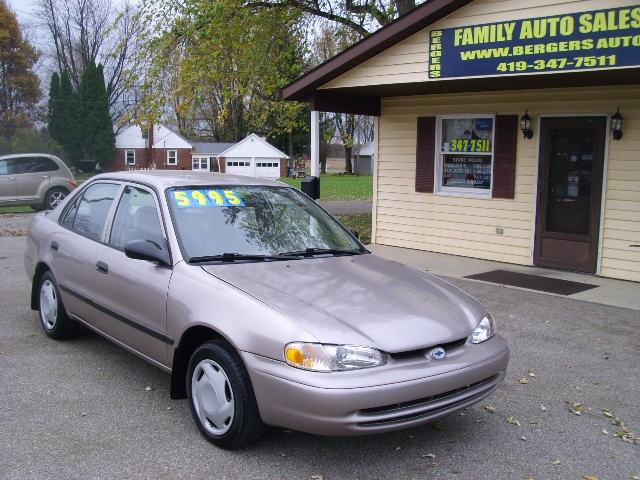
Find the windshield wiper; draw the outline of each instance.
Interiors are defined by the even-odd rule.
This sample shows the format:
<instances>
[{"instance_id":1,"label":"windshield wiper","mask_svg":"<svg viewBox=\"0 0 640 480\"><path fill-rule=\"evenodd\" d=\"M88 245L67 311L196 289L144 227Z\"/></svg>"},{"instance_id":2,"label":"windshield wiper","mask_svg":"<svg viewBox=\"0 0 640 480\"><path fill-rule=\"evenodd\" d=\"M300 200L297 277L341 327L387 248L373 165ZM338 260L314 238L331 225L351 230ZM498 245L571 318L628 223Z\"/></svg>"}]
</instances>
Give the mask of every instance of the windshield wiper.
<instances>
[{"instance_id":1,"label":"windshield wiper","mask_svg":"<svg viewBox=\"0 0 640 480\"><path fill-rule=\"evenodd\" d=\"M282 256L300 256L311 257L317 255L359 255L363 253L359 250L347 249L325 248L307 248L307 249L299 251L284 252L277 255Z\"/></svg>"},{"instance_id":2,"label":"windshield wiper","mask_svg":"<svg viewBox=\"0 0 640 480\"><path fill-rule=\"evenodd\" d=\"M222 262L234 262L238 260L243 261L268 261L272 260L276 261L300 259L300 255L272 255L250 254L231 253L227 252L219 255L201 256L191 257L188 262L191 263Z\"/></svg>"}]
</instances>

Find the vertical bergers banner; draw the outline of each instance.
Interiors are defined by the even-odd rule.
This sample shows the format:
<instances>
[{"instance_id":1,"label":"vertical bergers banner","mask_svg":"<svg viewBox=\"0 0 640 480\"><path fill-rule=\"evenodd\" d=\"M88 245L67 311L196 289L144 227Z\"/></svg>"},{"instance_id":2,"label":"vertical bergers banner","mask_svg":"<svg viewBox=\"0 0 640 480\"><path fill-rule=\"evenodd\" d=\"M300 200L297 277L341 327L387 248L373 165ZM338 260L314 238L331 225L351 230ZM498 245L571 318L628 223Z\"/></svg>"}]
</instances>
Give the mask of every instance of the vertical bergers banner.
<instances>
[{"instance_id":1,"label":"vertical bergers banner","mask_svg":"<svg viewBox=\"0 0 640 480\"><path fill-rule=\"evenodd\" d=\"M435 30L429 31L429 79L460 77L493 76L497 75L640 66L640 6L627 7L554 16Z\"/></svg>"}]
</instances>

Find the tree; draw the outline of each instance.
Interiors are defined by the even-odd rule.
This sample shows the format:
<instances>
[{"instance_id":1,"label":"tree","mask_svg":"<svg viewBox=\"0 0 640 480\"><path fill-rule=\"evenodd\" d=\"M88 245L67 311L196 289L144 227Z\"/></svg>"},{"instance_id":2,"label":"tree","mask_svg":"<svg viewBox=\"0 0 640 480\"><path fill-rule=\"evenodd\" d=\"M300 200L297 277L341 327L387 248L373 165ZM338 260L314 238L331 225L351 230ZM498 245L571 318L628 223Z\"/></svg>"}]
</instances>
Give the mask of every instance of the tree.
<instances>
[{"instance_id":1,"label":"tree","mask_svg":"<svg viewBox=\"0 0 640 480\"><path fill-rule=\"evenodd\" d=\"M60 144L51 138L46 128L38 129L30 128L28 129L18 129L13 138L10 147L10 152L15 154L20 153L31 153L35 152L44 153L55 155L66 161L66 153Z\"/></svg>"},{"instance_id":2,"label":"tree","mask_svg":"<svg viewBox=\"0 0 640 480\"><path fill-rule=\"evenodd\" d=\"M149 0L146 6L149 22L146 27L146 35L149 39L145 53L152 63L146 74L138 122L148 124L155 122L166 113L167 107L171 107L171 113L185 136L200 135L219 141L237 141L252 132L268 136L285 135L291 139L298 130L306 128L308 120L300 115L303 105L279 101L276 91L303 72L303 41L299 27L299 15L285 10L261 11L258 16L255 11L243 8L242 0L218 0L214 1L186 0L173 16L164 16L158 21L153 11L165 12L175 4L170 0Z\"/></svg>"},{"instance_id":3,"label":"tree","mask_svg":"<svg viewBox=\"0 0 640 480\"><path fill-rule=\"evenodd\" d=\"M39 53L24 39L15 15L8 7L5 0L0 0L0 133L8 144L18 128L29 126L40 94L39 80L33 69L39 58Z\"/></svg>"},{"instance_id":4,"label":"tree","mask_svg":"<svg viewBox=\"0 0 640 480\"><path fill-rule=\"evenodd\" d=\"M82 129L82 149L85 160L91 160L104 164L111 161L115 154L115 138L108 108L108 102L102 65L96 66L93 62L86 66L81 82L78 96L80 105L80 114Z\"/></svg>"},{"instance_id":5,"label":"tree","mask_svg":"<svg viewBox=\"0 0 640 480\"><path fill-rule=\"evenodd\" d=\"M47 120L48 130L50 137L59 141L62 139L64 132L64 126L60 122L60 107L61 91L60 76L57 71L52 74L50 83L47 113Z\"/></svg>"},{"instance_id":6,"label":"tree","mask_svg":"<svg viewBox=\"0 0 640 480\"><path fill-rule=\"evenodd\" d=\"M77 165L83 156L82 149L82 129L81 112L79 100L73 88L69 72L63 71L60 76L60 91L58 99L56 102L57 108L54 114L56 119L54 123L54 130L59 127L58 136L53 138L62 145L72 165Z\"/></svg>"},{"instance_id":7,"label":"tree","mask_svg":"<svg viewBox=\"0 0 640 480\"><path fill-rule=\"evenodd\" d=\"M108 0L36 0L40 25L50 36L55 69L61 72L68 71L74 90L78 90L86 67L91 64L102 64L106 79L105 83L111 120L114 124L131 108L131 103L127 99L128 94L139 82L141 56L136 55L140 47L140 17L136 10L127 3L116 7Z\"/></svg>"},{"instance_id":8,"label":"tree","mask_svg":"<svg viewBox=\"0 0 640 480\"><path fill-rule=\"evenodd\" d=\"M359 2L352 0L293 0L246 0L245 4L247 8L277 9L281 8L294 9L304 14L320 19L328 20L343 27L347 28L361 37L365 37L374 30L389 23L396 18L405 14L412 10L417 4L416 0L363 0Z\"/></svg>"}]
</instances>

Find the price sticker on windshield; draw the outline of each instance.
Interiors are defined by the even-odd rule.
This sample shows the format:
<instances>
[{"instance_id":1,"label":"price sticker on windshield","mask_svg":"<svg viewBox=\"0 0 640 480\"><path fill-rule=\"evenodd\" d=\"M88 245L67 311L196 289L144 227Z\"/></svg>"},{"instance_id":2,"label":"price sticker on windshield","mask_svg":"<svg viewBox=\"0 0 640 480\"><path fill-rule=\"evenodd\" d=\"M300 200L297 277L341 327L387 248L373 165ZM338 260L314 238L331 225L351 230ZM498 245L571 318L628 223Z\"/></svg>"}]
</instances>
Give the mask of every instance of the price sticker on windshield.
<instances>
[{"instance_id":1,"label":"price sticker on windshield","mask_svg":"<svg viewBox=\"0 0 640 480\"><path fill-rule=\"evenodd\" d=\"M194 190L182 190L172 191L172 197L175 204L178 208L195 208L218 207L244 207L245 203L234 190L213 189L215 190L192 189Z\"/></svg>"}]
</instances>

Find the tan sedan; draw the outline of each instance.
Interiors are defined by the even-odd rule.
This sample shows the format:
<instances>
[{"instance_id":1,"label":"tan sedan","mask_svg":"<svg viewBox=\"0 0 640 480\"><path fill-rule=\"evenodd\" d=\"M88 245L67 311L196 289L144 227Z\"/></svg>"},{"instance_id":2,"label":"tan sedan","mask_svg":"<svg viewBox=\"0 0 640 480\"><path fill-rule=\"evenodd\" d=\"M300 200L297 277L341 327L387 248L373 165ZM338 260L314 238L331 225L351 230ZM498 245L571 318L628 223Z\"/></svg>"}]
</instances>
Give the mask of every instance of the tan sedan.
<instances>
[{"instance_id":1,"label":"tan sedan","mask_svg":"<svg viewBox=\"0 0 640 480\"><path fill-rule=\"evenodd\" d=\"M71 195L59 209L36 216L29 235L25 266L33 282L31 306L38 311L45 334L59 340L75 335L80 323L171 374L171 398L188 398L196 425L207 439L224 448L238 448L257 440L267 424L323 435L359 435L384 432L420 425L474 404L493 392L502 381L509 357L507 343L496 334L492 318L480 303L451 285L431 275L371 254L353 235L313 201L295 189L279 183L238 176L184 172L126 172L96 176Z\"/></svg>"}]
</instances>

